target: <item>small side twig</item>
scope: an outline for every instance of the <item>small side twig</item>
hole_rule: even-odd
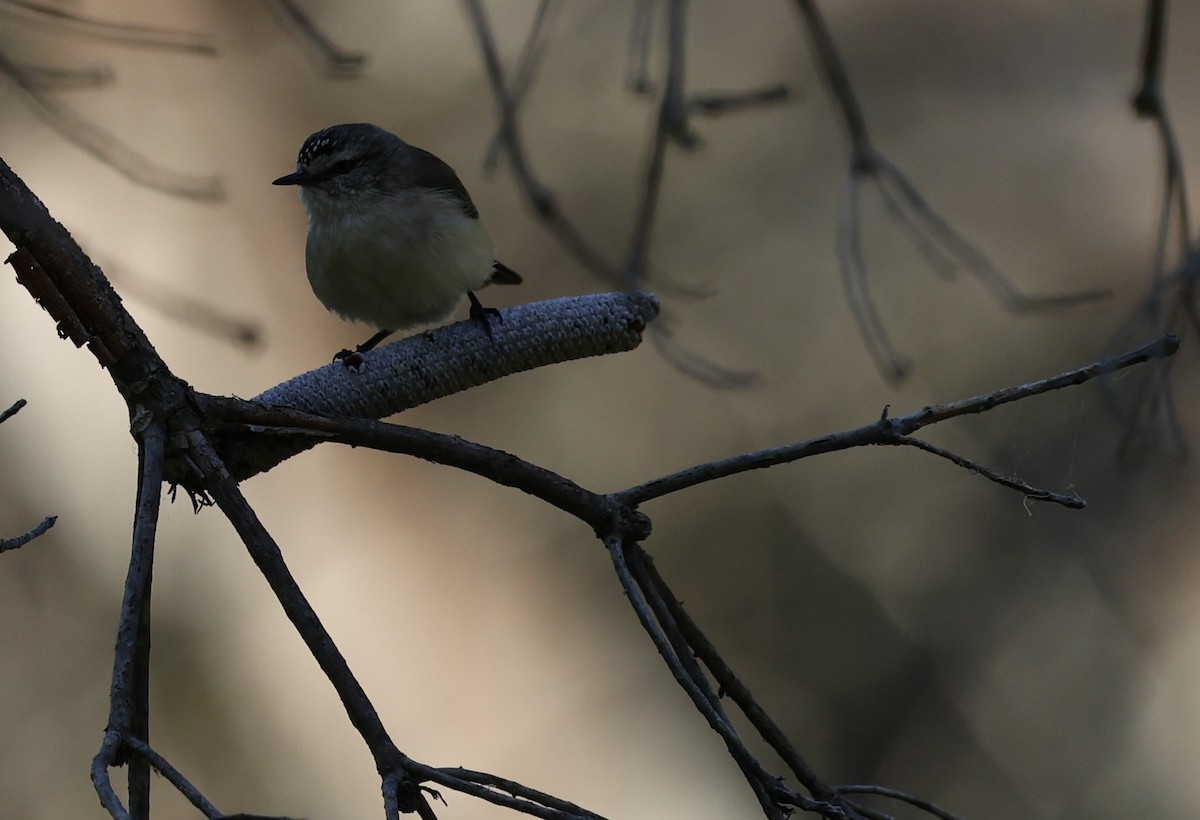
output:
[[[194,806],[210,818],[225,816],[173,765],[143,740],[133,737],[126,737],[123,742],[126,749],[145,761],[152,768],[165,778]]]
[[[1006,476],[991,468],[923,440],[905,436],[883,444],[914,447],[950,461],[974,474],[979,474],[998,484],[1020,492],[1030,500],[1045,501],[1058,504],[1069,509],[1083,509],[1087,507],[1087,502],[1076,495],[1066,495],[1035,487],[1013,476]]]
[[[53,527],[57,520],[57,516],[48,516],[28,531],[20,535],[7,539],[0,539],[0,553],[20,548],[36,538],[40,536]]]
[[[859,794],[886,797],[906,803],[942,820],[963,820],[958,816],[948,811],[927,800],[918,797],[909,793],[886,787],[871,785],[842,785],[835,787],[835,791],[840,794]]]
[[[27,405],[27,401],[24,399],[18,399],[14,404],[2,412],[0,412],[0,424],[12,417]]]

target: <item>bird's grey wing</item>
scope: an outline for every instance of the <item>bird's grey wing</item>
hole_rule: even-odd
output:
[[[449,192],[458,200],[464,213],[472,219],[479,219],[479,213],[464,185],[451,167],[435,155],[415,146],[409,146],[410,150],[416,153],[420,158],[413,163],[414,177],[414,184],[420,187]]]

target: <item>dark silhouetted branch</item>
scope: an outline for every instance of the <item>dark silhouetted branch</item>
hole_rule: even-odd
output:
[[[1178,351],[1179,339],[1169,335],[1122,355],[1100,360],[1053,377],[942,405],[930,406],[909,415],[893,418],[886,415],[873,424],[791,445],[762,450],[695,466],[622,491],[616,495],[632,506],[689,487],[755,469],[769,467],[820,454],[871,444],[897,444],[924,427],[961,416],[989,411],[999,406],[1055,390],[1082,384],[1103,375],[1136,365],[1172,356]],[[1077,499],[1070,499],[1070,507],[1078,507]],[[1058,501],[1049,496],[1044,500]]]

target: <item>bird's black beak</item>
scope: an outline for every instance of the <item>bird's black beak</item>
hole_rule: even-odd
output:
[[[301,170],[281,177],[272,182],[273,185],[303,185],[314,179],[305,171]]]

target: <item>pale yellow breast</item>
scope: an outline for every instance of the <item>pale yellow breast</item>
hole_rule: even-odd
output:
[[[327,308],[348,319],[364,322],[374,327],[398,330],[439,321],[451,314],[467,292],[482,286],[491,278],[495,257],[494,246],[482,221],[468,217],[451,194],[425,191],[407,192],[399,196],[364,201],[332,218],[314,219],[310,225],[306,256],[309,281],[316,295]]]

